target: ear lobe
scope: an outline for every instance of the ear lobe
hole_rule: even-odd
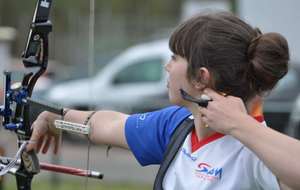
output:
[[[204,89],[206,85],[205,85],[202,83],[198,81],[194,81],[193,83],[194,87],[198,90],[200,90]]]

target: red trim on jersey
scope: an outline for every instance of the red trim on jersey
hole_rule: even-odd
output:
[[[224,134],[218,133],[219,132],[214,133],[211,135],[201,140],[198,140],[198,138],[196,134],[195,127],[192,131],[191,137],[192,151],[193,152],[194,152],[200,148],[201,147],[207,144],[224,136]]]
[[[191,149],[192,153],[196,151],[203,146],[207,144],[224,136],[226,135],[216,132],[209,136],[201,140],[199,140],[196,134],[195,127],[192,131],[191,138]],[[253,117],[258,121],[263,123],[264,119],[263,115]]]
[[[259,115],[254,117],[258,122],[264,122],[265,120],[264,121],[264,116],[263,115]]]

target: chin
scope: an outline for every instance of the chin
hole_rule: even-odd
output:
[[[179,94],[179,90],[177,91],[170,91],[170,90],[169,88],[168,94],[169,100],[171,104],[177,105],[179,106],[183,106],[183,101],[184,101],[181,97],[180,92]]]
[[[169,99],[170,103],[176,105],[180,106],[184,106],[183,101],[181,98],[177,97],[173,97],[169,95]]]

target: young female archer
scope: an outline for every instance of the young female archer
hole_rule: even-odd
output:
[[[272,89],[281,78],[287,73],[289,56],[288,45],[284,37],[277,33],[261,33],[230,13],[210,13],[196,16],[179,25],[172,35],[169,42],[170,48],[174,54],[165,68],[169,75],[167,87],[170,101],[177,105],[153,112],[130,115],[112,111],[87,112],[75,110],[68,110],[64,118],[68,121],[82,123],[89,120],[91,131],[88,138],[95,143],[112,145],[130,149],[141,165],[161,164],[166,148],[175,129],[189,118],[193,118],[193,130],[188,134],[169,167],[163,179],[163,189],[279,189],[285,189],[286,185],[300,190],[300,166],[297,161],[300,157],[300,142],[284,135],[278,133],[267,127],[262,117],[253,117],[248,114],[256,99]],[[31,140],[38,143],[29,144],[28,150],[42,148],[42,152],[46,153],[54,137],[55,153],[59,146],[59,134],[52,123],[61,117],[44,111],[33,124],[33,132]],[[196,99],[205,93],[211,100],[206,108],[181,98],[181,89]]]

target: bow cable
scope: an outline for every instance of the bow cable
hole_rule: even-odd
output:
[[[90,11],[89,18],[89,27],[88,48],[89,53],[88,60],[88,74],[91,78],[93,76],[94,72],[94,67],[95,61],[94,63],[95,55],[95,41],[94,43],[95,37],[95,13],[95,0],[90,0],[89,3],[89,13]],[[86,166],[86,170],[89,170],[90,168],[90,151],[91,143],[88,135],[87,138],[88,142],[87,159]],[[89,84],[89,93],[92,99],[94,98],[93,93],[93,85],[91,84]],[[88,186],[88,177],[86,177],[85,180],[85,190],[87,190]]]

